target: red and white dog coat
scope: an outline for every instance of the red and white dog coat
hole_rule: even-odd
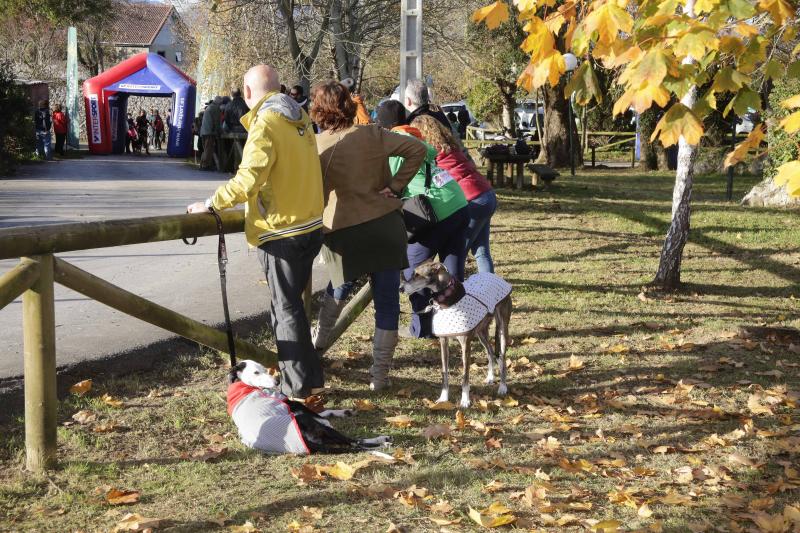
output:
[[[433,333],[437,336],[446,336],[463,334],[473,330],[488,314],[493,314],[497,304],[512,292],[512,286],[500,277],[490,273],[478,273],[469,277],[463,284],[465,294],[460,300],[445,308],[438,308],[434,314],[432,321]]]
[[[305,455],[310,453],[295,418],[286,402],[286,397],[280,393],[254,387],[238,381],[229,385],[227,392],[227,409],[238,429],[241,440],[247,446],[268,453],[285,453]]]

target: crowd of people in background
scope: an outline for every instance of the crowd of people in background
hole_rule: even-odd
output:
[[[431,292],[423,291],[408,295],[413,313],[409,327],[400,332],[400,279],[410,280],[417,265],[436,257],[457,280],[464,281],[467,255],[473,253],[479,273],[495,271],[490,249],[490,225],[497,203],[495,193],[461,144],[458,126],[431,100],[427,85],[416,79],[407,84],[404,101],[387,100],[378,105],[373,124],[362,100],[351,92],[353,80],[331,81],[317,85],[308,97],[299,85],[288,90],[279,84],[276,70],[261,64],[244,75],[245,98],[251,109],[240,121],[248,133],[243,160],[235,176],[205,201],[188,206],[189,213],[230,208],[243,203],[247,204],[245,231],[249,243],[258,249],[271,294],[270,318],[277,344],[283,394],[304,399],[324,385],[320,353],[332,343],[331,332],[357,279],[367,276],[372,286],[375,311],[370,389],[379,390],[389,387],[394,352],[400,336],[432,338]],[[322,256],[330,278],[314,330],[310,330],[301,298],[317,254]],[[404,213],[404,201],[420,196],[427,198],[436,216],[413,231]],[[205,110],[215,123],[200,131],[211,134],[221,121],[213,100]]]
[[[157,150],[162,150],[168,138],[171,121],[171,114],[169,110],[165,112],[163,117],[158,109],[150,109],[148,114],[144,109],[140,109],[135,119],[131,113],[127,113],[127,126],[125,148],[125,153],[141,154],[143,150],[146,155],[150,155],[150,148]]]

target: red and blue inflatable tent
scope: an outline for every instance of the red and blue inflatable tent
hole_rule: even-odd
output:
[[[86,122],[90,153],[99,154],[124,153],[127,129],[127,101],[129,95],[171,97],[171,120],[166,154],[173,157],[185,157],[190,155],[193,146],[192,122],[194,117],[196,92],[195,81],[158,54],[144,52],[133,56],[110,69],[84,82],[83,91],[86,113]]]

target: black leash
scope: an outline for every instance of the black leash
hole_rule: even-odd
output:
[[[210,212],[215,218],[218,232],[218,254],[217,254],[221,288],[222,299],[226,329],[229,351],[231,368],[235,367],[236,363],[236,352],[233,331],[229,313],[227,293],[226,272],[228,260],[224,229],[222,221],[219,215],[215,210],[211,209]],[[186,238],[182,238],[183,242],[188,245],[195,245],[198,237],[194,237],[191,243]]]

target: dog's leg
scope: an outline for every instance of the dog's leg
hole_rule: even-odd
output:
[[[325,410],[318,413],[318,416],[322,418],[341,418],[353,416],[355,414],[353,409],[340,409],[338,410]]]
[[[359,439],[358,444],[365,448],[385,447],[389,446],[392,442],[392,438],[389,436],[378,436],[373,438]]]
[[[471,361],[471,335],[466,335],[464,336],[459,336],[458,339],[462,349],[462,358],[463,370],[461,399],[459,405],[460,407],[465,409],[470,407],[470,389],[469,376]]]
[[[438,402],[446,402],[449,398],[449,338],[445,337],[440,337],[440,345],[442,365],[442,384],[441,393]]]
[[[496,337],[499,337],[499,346],[496,347],[498,356],[500,383],[498,387],[498,396],[504,396],[508,393],[506,377],[507,379],[506,355],[508,340],[510,319],[513,306],[510,294],[499,304],[495,314],[496,318]]]
[[[479,340],[487,352],[488,360],[488,365],[487,376],[485,382],[487,384],[494,384],[494,368],[495,358],[494,351],[489,340],[489,322],[477,333]]]

